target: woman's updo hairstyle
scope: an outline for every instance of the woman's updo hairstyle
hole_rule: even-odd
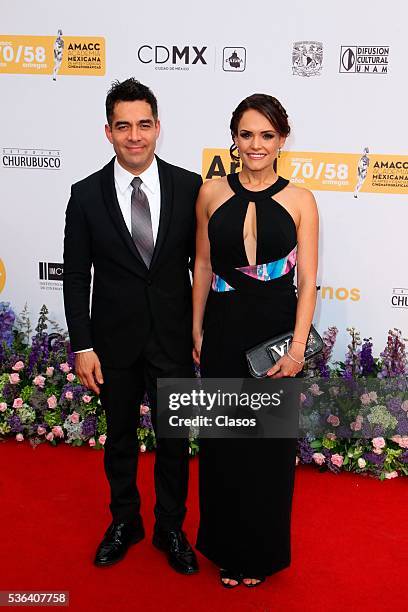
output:
[[[287,112],[276,98],[267,94],[256,93],[242,100],[233,112],[230,125],[232,139],[237,136],[239,123],[243,115],[246,111],[251,109],[257,111],[267,118],[272,125],[281,136],[286,137],[290,134],[290,129]],[[230,148],[230,155],[233,160],[239,161],[239,156],[236,152],[237,146],[233,143]]]

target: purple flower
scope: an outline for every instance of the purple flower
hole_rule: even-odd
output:
[[[348,350],[346,354],[345,363],[345,367],[343,373],[343,377],[347,380],[353,379],[360,375],[362,370],[361,366],[360,351],[358,348],[361,344],[360,333],[354,328],[347,328],[347,330],[350,334],[351,338],[351,342],[348,346]]]
[[[10,306],[10,302],[0,302],[0,344],[1,346],[4,342],[7,347],[11,347],[13,340],[13,329],[16,317],[15,313]]]
[[[390,413],[394,415],[397,415],[401,410],[401,406],[402,402],[400,398],[398,397],[392,397],[391,399],[387,401],[387,407]]]
[[[406,414],[402,414],[399,419],[398,417],[398,422],[396,428],[396,434],[399,435],[404,436],[408,436],[408,418]]]
[[[406,450],[400,455],[399,460],[403,463],[408,463],[408,450]]]
[[[384,463],[385,459],[385,455],[383,454],[377,454],[373,452],[367,452],[363,455],[366,460],[367,461],[373,464],[378,466],[382,466]]]
[[[360,354],[361,372],[363,376],[368,376],[374,372],[375,368],[375,362],[372,353],[372,349],[373,345],[371,341],[371,337],[369,338],[365,338],[361,348]]]
[[[330,327],[324,332],[322,337],[323,341],[323,347],[322,352],[310,361],[307,366],[308,370],[312,372],[313,376],[318,376],[326,379],[330,377],[330,370],[328,364],[332,355],[333,348],[337,337],[338,329],[334,326]]]
[[[82,422],[82,426],[81,433],[82,431],[82,436],[86,438],[95,436],[96,433],[97,419],[96,415],[88,415]]]
[[[394,328],[393,330],[389,330],[386,347],[382,353],[380,353],[382,359],[382,367],[381,371],[378,375],[379,378],[385,378],[405,375],[407,368],[407,361],[405,341],[400,330]]]
[[[145,428],[152,429],[152,424],[150,412],[149,413],[143,414],[140,417],[140,426],[141,428]]]
[[[18,415],[14,414],[8,419],[8,423],[10,427],[12,432],[17,433],[18,433],[22,432],[24,428],[23,427],[20,419]]]
[[[311,446],[309,440],[306,438],[302,438],[298,440],[298,454],[302,463],[308,464],[313,462],[312,457],[315,451]]]

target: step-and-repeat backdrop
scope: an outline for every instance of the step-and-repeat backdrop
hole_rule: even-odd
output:
[[[27,303],[34,320],[43,302],[49,307],[51,317],[65,326],[62,296],[62,246],[65,211],[71,184],[103,166],[113,154],[104,134],[104,100],[111,81],[134,76],[151,87],[158,97],[162,129],[158,152],[166,160],[201,173],[208,180],[236,170],[228,156],[230,114],[242,98],[259,91],[275,95],[287,109],[293,130],[279,163],[279,173],[297,185],[312,188],[318,203],[321,221],[320,252],[318,283],[321,287],[315,319],[319,331],[336,324],[340,331],[335,355],[340,358],[348,342],[346,327],[356,326],[364,337],[372,335],[376,354],[383,348],[389,328],[397,327],[407,334],[408,280],[406,250],[408,221],[407,89],[406,80],[407,63],[405,27],[408,17],[408,5],[403,1],[388,3],[377,0],[362,4],[354,1],[295,0],[286,4],[262,0],[250,5],[246,2],[157,2],[144,5],[127,0],[119,0],[106,7],[98,1],[59,3],[46,0],[29,3],[2,3],[0,41],[0,301],[10,301],[18,312]]]

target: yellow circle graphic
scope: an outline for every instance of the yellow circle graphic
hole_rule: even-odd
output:
[[[6,270],[3,262],[0,258],[0,294],[4,288],[6,281]]]

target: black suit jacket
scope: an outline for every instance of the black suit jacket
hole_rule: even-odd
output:
[[[150,269],[146,267],[125,224],[117,198],[114,182],[114,157],[104,168],[72,186],[71,195],[67,208],[64,247],[64,299],[66,316],[72,349],[76,351],[93,346],[103,365],[114,367],[128,367],[138,356],[153,328],[164,350],[175,362],[184,364],[191,358],[192,334],[191,288],[189,269],[193,259],[195,236],[195,201],[202,181],[199,175],[157,159],[161,192],[161,207],[158,233]],[[94,271],[91,313],[90,308],[91,267]]]

